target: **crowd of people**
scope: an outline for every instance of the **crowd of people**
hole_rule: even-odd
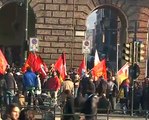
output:
[[[85,120],[97,120],[97,113],[104,113],[113,112],[116,108],[116,103],[120,103],[122,106],[125,105],[126,111],[123,112],[126,114],[128,109],[130,109],[131,105],[130,94],[131,96],[131,87],[129,79],[124,80],[120,86],[118,85],[116,77],[112,73],[108,71],[108,78],[106,81],[101,75],[96,81],[90,72],[85,72],[80,76],[78,73],[77,69],[70,69],[67,73],[65,80],[61,81],[59,73],[55,69],[52,63],[49,68],[48,76],[43,78],[39,73],[31,71],[33,70],[28,66],[25,73],[21,73],[21,69],[16,68],[13,66],[7,68],[5,74],[0,76],[0,103],[1,107],[5,105],[10,107],[6,111],[6,115],[8,118],[12,117],[12,120],[17,120],[25,114],[30,113],[30,116],[34,117],[33,111],[28,112],[27,113],[28,109],[22,110],[27,104],[28,106],[32,105],[31,95],[32,91],[36,96],[40,95],[44,93],[49,94],[49,92],[51,97],[54,100],[53,105],[61,104],[63,111],[63,120],[74,120],[76,116],[74,115],[76,111],[77,112],[83,113],[85,117]],[[134,102],[133,102],[135,110],[140,110],[140,105],[142,110],[149,110],[149,103],[148,105],[149,97],[149,82],[148,78],[145,78],[144,82],[139,82],[135,81],[134,92]],[[15,104],[13,103],[18,103],[19,107]],[[60,104],[58,100],[58,99],[60,99]],[[23,120],[23,118],[20,119]]]

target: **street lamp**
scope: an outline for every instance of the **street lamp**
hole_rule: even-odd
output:
[[[25,42],[27,46],[28,46],[29,45],[28,34],[28,22],[29,16],[28,18],[29,14],[29,5],[31,1],[32,0],[25,0],[25,6],[26,4],[25,10],[26,8],[25,21]],[[26,50],[25,53],[25,61],[27,57],[27,51],[29,50]],[[27,47],[27,48],[28,48],[28,47]]]
[[[25,26],[25,40],[28,41],[28,21],[29,17],[28,19],[29,13],[29,5],[31,1],[32,0],[25,0],[26,4],[25,2],[26,6],[26,15],[25,19],[26,17]]]
[[[135,46],[134,42],[135,44],[137,37],[137,33],[138,23],[139,22],[135,21],[134,31],[134,35],[133,44],[132,51],[133,55],[132,60],[132,66],[134,67],[136,61],[135,60],[135,56],[136,58],[135,54],[136,56],[135,50]],[[133,106],[134,103],[134,79],[137,79],[132,77],[134,76],[131,76],[131,80],[132,78],[131,83],[131,116],[133,116],[133,115],[134,109],[133,111],[134,105]]]
[[[32,1],[30,0],[17,0],[17,1],[19,4],[19,6],[22,6],[24,2],[25,6],[25,39],[28,44],[28,19],[29,13],[28,15],[29,11],[29,3]]]
[[[26,15],[25,19],[26,17],[25,26],[25,40],[28,41],[28,6],[29,8],[28,0],[26,0]]]

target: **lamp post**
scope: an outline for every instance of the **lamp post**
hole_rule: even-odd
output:
[[[28,17],[29,16],[29,3],[31,2],[31,0],[25,0],[25,5],[26,7],[25,7],[25,12],[27,13],[25,14],[25,42],[27,46],[29,45],[29,39],[28,39],[28,19],[30,18]],[[28,51],[28,49],[25,51],[25,57],[24,58],[25,58],[25,61],[27,57],[27,51]],[[28,48],[28,47],[27,47]]]
[[[24,1],[26,2],[26,14],[25,19],[26,17],[25,21],[26,19],[25,24],[25,39],[27,43],[28,41],[28,13],[29,5],[29,1],[28,0]]]
[[[136,61],[135,59],[136,59],[135,47],[135,43],[137,38],[137,33],[138,23],[139,22],[135,21],[134,35],[133,44],[132,51],[133,55],[132,60],[132,65],[133,67]],[[134,102],[134,81],[135,77],[134,79],[132,75],[131,78],[131,116],[133,116],[133,110],[134,104],[133,106]],[[133,72],[134,72],[134,71],[133,70]]]

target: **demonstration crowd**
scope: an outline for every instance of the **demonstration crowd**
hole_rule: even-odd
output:
[[[101,76],[95,80],[95,78],[91,75],[90,71],[84,73],[80,76],[77,69],[70,69],[67,73],[65,80],[62,81],[60,77],[59,72],[54,68],[54,64],[51,64],[48,71],[48,75],[45,79],[37,72],[33,72],[31,68],[28,66],[25,73],[21,73],[21,69],[16,68],[13,66],[7,67],[5,74],[0,76],[0,101],[1,109],[3,106],[7,106],[6,113],[3,118],[5,120],[32,120],[34,116],[33,112],[27,109],[22,109],[27,105],[31,105],[31,100],[29,96],[29,91],[34,91],[34,94],[39,95],[49,92],[51,96],[54,100],[53,104],[55,105],[59,104],[57,99],[61,99],[61,106],[63,110],[63,115],[62,120],[75,120],[75,112],[79,112],[84,114],[86,120],[97,120],[97,113],[104,113],[113,112],[116,108],[116,103],[121,103],[120,107],[125,107],[124,113],[126,114],[130,108],[131,103],[130,96],[130,83],[129,79],[124,80],[121,85],[118,85],[116,78],[110,71],[107,71],[107,80],[105,80],[103,76]],[[146,77],[142,83],[136,81],[134,88],[134,110],[140,110],[140,105],[142,110],[149,110],[149,81]],[[140,111],[135,112],[138,114]]]

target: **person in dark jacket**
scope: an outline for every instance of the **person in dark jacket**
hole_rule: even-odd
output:
[[[145,78],[143,85],[142,98],[141,97],[142,101],[142,108],[144,111],[148,111],[149,109],[149,103],[148,105],[149,99],[149,78]]]
[[[97,108],[99,107],[97,107],[99,99],[99,97],[98,96],[94,94],[94,89],[91,88],[93,87],[89,87],[87,91],[88,97],[84,104],[83,108],[82,109],[81,113],[84,113],[85,117],[85,120],[97,120]]]
[[[6,91],[5,95],[6,103],[8,106],[12,101],[15,94],[16,88],[17,90],[17,85],[14,77],[11,69],[9,68],[8,67],[6,71],[8,72],[4,75],[5,83],[5,93]]]
[[[100,78],[99,76],[99,79],[100,83],[99,81],[98,86],[96,86],[96,94],[97,92],[99,96],[102,96],[105,92],[107,95],[108,86],[107,82],[103,77],[102,75]]]
[[[98,113],[102,113],[107,114],[109,112],[111,105],[107,98],[106,99],[106,94],[105,93],[99,98],[98,107]]]
[[[70,90],[65,90],[64,92],[66,95],[66,99],[65,104],[63,110],[63,115],[64,113],[63,118],[63,120],[75,120],[74,115],[75,111],[74,113],[75,109],[74,111],[74,99],[73,95],[72,95]]]
[[[134,86],[134,104],[133,102],[134,105],[133,106],[136,114],[139,114],[139,108],[141,104],[142,92],[143,88],[142,90],[142,87],[138,81],[135,81]]]
[[[80,112],[81,108],[84,104],[86,100],[85,97],[84,98],[80,92],[75,99],[74,102],[75,107],[77,112]]]
[[[88,74],[84,75],[84,76],[80,82],[78,93],[78,94],[82,94],[83,97],[87,97],[87,93],[89,89],[92,89],[92,92],[95,93],[95,88],[96,90],[95,85],[96,84],[94,84],[92,76]]]

